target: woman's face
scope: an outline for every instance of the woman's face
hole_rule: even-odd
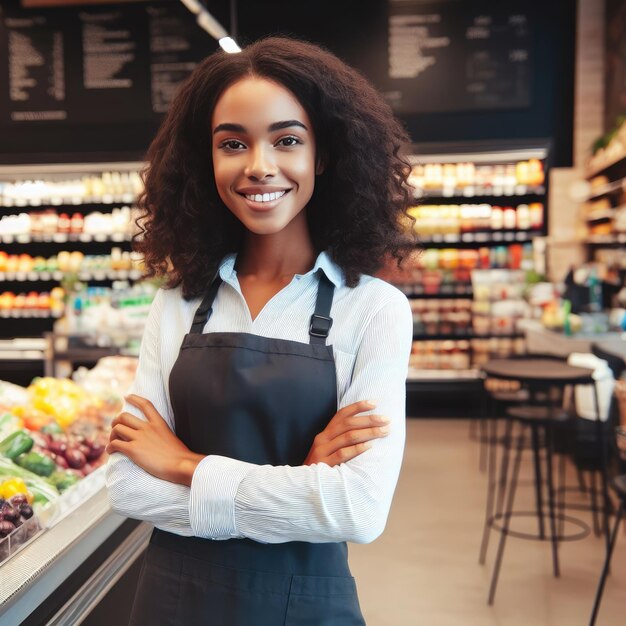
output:
[[[280,84],[259,77],[247,77],[235,83],[225,90],[215,106],[212,121],[212,153],[215,179],[218,192],[223,202],[250,232],[261,235],[275,234],[281,231],[297,217],[304,218],[304,210],[313,193],[316,170],[316,147],[311,122],[306,112],[294,95]]]

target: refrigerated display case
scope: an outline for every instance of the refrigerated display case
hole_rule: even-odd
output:
[[[409,212],[415,220],[414,228],[419,237],[421,250],[415,256],[414,263],[402,272],[388,271],[381,276],[393,283],[409,297],[414,315],[414,340],[408,386],[418,389],[472,388],[480,385],[479,365],[487,355],[500,356],[520,352],[523,335],[512,318],[505,334],[502,326],[485,332],[480,325],[483,320],[476,312],[481,306],[476,296],[471,273],[478,270],[485,273],[509,270],[522,275],[545,273],[544,249],[547,231],[549,151],[547,142],[519,145],[509,142],[506,146],[482,144],[416,146],[409,159],[413,168],[409,182],[414,187],[415,205]]]
[[[106,456],[105,449],[113,417],[118,414],[137,367],[136,358],[115,356],[101,359],[94,369],[75,372],[74,380],[47,378],[37,379],[26,389],[4,382],[0,383],[0,587],[0,624],[72,624],[81,623],[85,615],[112,601],[106,610],[120,617],[122,624],[127,617],[142,554],[152,529],[150,525],[124,519],[112,512],[105,487]]]

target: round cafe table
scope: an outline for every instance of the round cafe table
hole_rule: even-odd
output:
[[[555,576],[559,576],[558,543],[562,540],[582,538],[588,534],[589,528],[583,522],[556,512],[554,479],[552,470],[553,428],[556,423],[564,421],[569,416],[553,400],[552,390],[556,388],[562,392],[567,386],[592,385],[598,426],[601,433],[597,392],[592,369],[572,366],[561,360],[549,358],[530,358],[494,359],[483,365],[481,369],[485,377],[519,382],[528,389],[532,401],[528,404],[514,406],[507,409],[505,444],[500,475],[489,487],[485,525],[480,561],[484,563],[491,528],[501,532],[490,589],[488,603],[493,603],[506,541],[508,535],[521,538],[547,540],[552,543],[553,570]],[[528,513],[513,510],[515,493],[525,439],[524,431],[530,429],[534,460],[536,512]],[[517,532],[510,528],[511,517],[515,515],[537,516],[539,529],[537,534]],[[523,427],[519,436],[510,482],[507,477],[510,452],[510,445],[513,421]],[[606,477],[606,448],[601,445],[602,454],[605,533],[608,539],[608,491]],[[582,528],[583,532],[567,537],[557,531],[556,524],[557,518],[560,522],[569,521]],[[549,520],[548,533],[544,526],[544,481],[542,475],[545,469]],[[497,509],[505,508],[494,513],[495,484],[499,486]],[[545,443],[546,455],[544,468],[540,453],[541,441]],[[490,462],[495,476],[495,457]]]

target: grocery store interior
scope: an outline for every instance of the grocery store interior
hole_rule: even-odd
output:
[[[134,379],[145,322],[160,282],[145,278],[142,256],[133,246],[146,152],[177,90],[202,59],[221,48],[229,54],[266,35],[283,34],[321,44],[361,72],[379,90],[408,133],[413,226],[420,246],[402,267],[386,263],[377,275],[406,294],[413,314],[413,340],[406,384],[406,444],[400,476],[384,533],[370,544],[349,544],[349,560],[365,621],[369,626],[581,626],[626,624],[626,391],[626,0],[476,0],[320,0],[304,3],[281,0],[1,0],[0,21],[0,624],[127,624],[152,525],[113,513],[104,483],[110,428]]]

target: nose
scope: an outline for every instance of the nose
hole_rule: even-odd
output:
[[[277,172],[276,162],[272,157],[271,152],[263,146],[259,145],[249,151],[249,159],[244,172],[249,179],[257,181],[262,180],[269,177],[273,177]]]

